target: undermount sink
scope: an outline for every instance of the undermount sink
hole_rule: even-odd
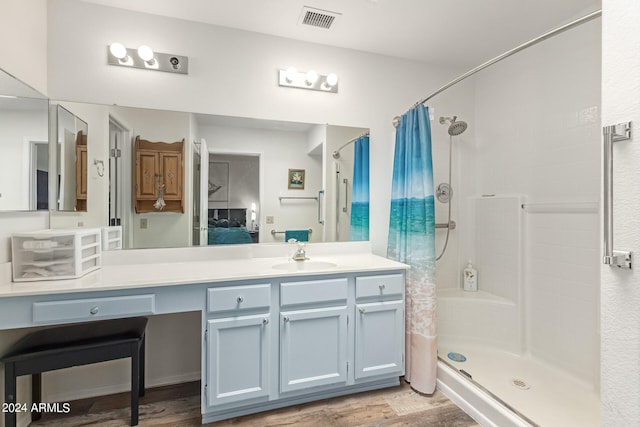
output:
[[[273,265],[272,268],[279,270],[292,271],[320,270],[336,267],[337,264],[327,261],[315,261],[311,260],[299,261],[291,261]]]

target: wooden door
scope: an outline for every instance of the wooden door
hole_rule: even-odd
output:
[[[159,178],[159,156],[156,151],[144,150],[138,150],[136,154],[136,170],[137,174],[136,179],[136,199],[141,200],[156,200],[158,196]]]
[[[87,177],[88,173],[87,158],[87,145],[76,145],[76,202],[75,211],[87,211],[88,180]]]
[[[182,153],[176,152],[160,152],[159,154],[160,168],[162,176],[162,182],[164,185],[164,200],[182,200]]]

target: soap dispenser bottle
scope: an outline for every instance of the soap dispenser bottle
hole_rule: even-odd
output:
[[[463,270],[463,291],[478,291],[477,282],[477,269],[473,265],[469,260],[467,265]]]

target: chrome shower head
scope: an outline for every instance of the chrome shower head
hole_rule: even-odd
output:
[[[457,116],[453,116],[453,118],[445,117],[440,117],[439,122],[444,125],[449,120],[450,124],[448,129],[449,136],[456,136],[462,134],[467,128],[468,124],[464,121],[457,121]]]

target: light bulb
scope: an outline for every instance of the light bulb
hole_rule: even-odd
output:
[[[319,77],[317,72],[315,70],[311,70],[306,73],[306,82],[305,82],[308,86],[312,86],[317,81],[318,77]]]
[[[137,53],[138,51],[138,56],[143,60],[147,62],[152,62],[154,58],[154,53],[152,49],[148,46],[146,45],[142,45],[138,48]]]
[[[331,73],[327,75],[326,79],[326,83],[327,85],[332,87],[336,85],[338,82],[338,77],[335,73]]]
[[[290,67],[286,70],[285,77],[285,78],[288,83],[290,83],[293,81],[297,74],[297,72],[296,68],[292,67]]]
[[[116,58],[122,60],[126,58],[127,56],[127,49],[120,43],[114,42],[116,43],[112,43],[109,47],[110,53]]]

